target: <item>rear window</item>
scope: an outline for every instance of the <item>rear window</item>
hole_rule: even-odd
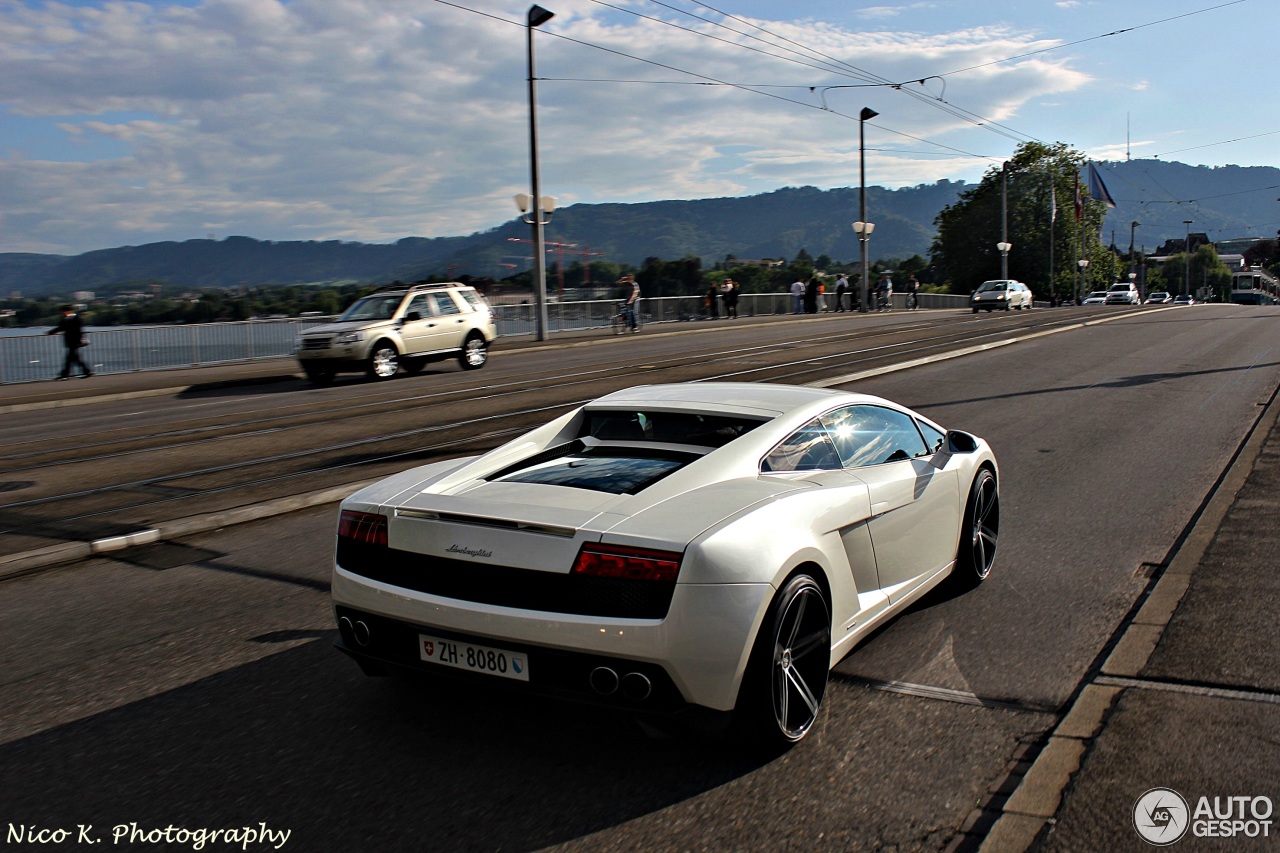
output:
[[[759,426],[765,420],[682,412],[615,410],[590,410],[585,413],[580,436],[589,436],[604,441],[651,442],[692,445],[713,448],[720,447]]]
[[[577,450],[570,446],[564,454],[550,459],[543,459],[528,467],[493,477],[491,481],[546,484],[585,489],[613,494],[635,494],[699,457],[693,454],[638,452],[630,449],[599,447]]]

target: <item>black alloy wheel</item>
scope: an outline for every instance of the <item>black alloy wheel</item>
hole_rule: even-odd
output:
[[[998,486],[994,475],[989,468],[982,468],[973,481],[963,518],[960,545],[951,579],[960,590],[975,587],[989,576],[995,557],[998,540],[1000,516]]]
[[[785,747],[799,742],[809,732],[819,715],[829,679],[831,639],[830,610],[821,586],[809,575],[799,574],[792,577],[778,593],[757,639],[748,673],[741,694],[739,709],[746,732],[768,747]]]

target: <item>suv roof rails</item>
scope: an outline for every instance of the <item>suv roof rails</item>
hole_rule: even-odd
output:
[[[462,283],[450,281],[451,282],[437,282],[433,283],[421,282],[413,284],[404,284],[404,283],[385,285],[374,290],[373,293],[404,291],[412,292],[413,291],[435,289],[453,287],[470,287]]]

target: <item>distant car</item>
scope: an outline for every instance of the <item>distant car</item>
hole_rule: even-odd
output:
[[[363,371],[373,380],[391,379],[402,369],[411,374],[419,372],[428,362],[456,357],[463,369],[478,369],[487,362],[489,345],[497,335],[492,311],[482,296],[470,286],[455,282],[392,286],[360,298],[332,323],[309,328],[302,334],[296,357],[307,377],[318,386],[330,383],[337,372]]]
[[[1151,293],[1145,301],[1145,304],[1163,304],[1173,302],[1173,297],[1167,292],[1160,291]]]
[[[1105,304],[1108,291],[1093,291],[1084,299],[1082,304],[1087,305]]]
[[[484,455],[432,463],[367,486],[341,502],[331,589],[339,646],[370,675],[454,676],[456,691],[492,685],[620,709],[646,718],[739,725],[743,737],[785,745],[802,739],[818,717],[832,667],[856,645],[941,582],[956,591],[976,587],[990,572],[999,534],[998,467],[988,443],[967,433],[950,431],[900,405],[869,395],[779,384],[693,383],[634,387],[594,400]]]
[[[1173,304],[1182,305],[1192,305],[1196,304],[1196,300],[1189,294],[1180,294],[1173,299]]]
[[[1134,284],[1130,283],[1117,283],[1112,285],[1106,293],[1104,304],[1121,304],[1136,305],[1140,304],[1140,297]]]
[[[991,280],[983,283],[974,293],[971,298],[971,307],[974,314],[983,309],[990,311],[997,309],[1009,310],[1014,309],[1032,308],[1032,294],[1027,286],[1015,280]]]

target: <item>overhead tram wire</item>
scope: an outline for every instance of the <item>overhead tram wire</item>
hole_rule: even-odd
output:
[[[722,85],[773,98],[807,108],[816,109],[822,109],[815,105],[776,95],[751,87],[720,80],[665,64],[631,55],[618,50],[587,42],[547,30],[539,30],[542,34],[613,54],[619,56],[670,70],[676,72],[702,78],[708,85]],[[951,151],[960,156],[989,160],[996,163],[1000,158],[988,155],[977,154],[890,128],[881,123],[877,123],[877,128],[883,131],[929,145]],[[433,0],[437,3],[492,19],[500,22],[523,27],[523,23],[485,12],[448,0]],[[858,121],[857,117],[848,115],[828,108],[825,112],[853,121]],[[890,81],[879,84],[888,87],[901,86]],[[725,14],[718,10],[712,9],[720,14]],[[538,78],[550,80],[555,78]],[[859,69],[859,73],[866,74]],[[760,28],[763,32],[769,32]]]
[[[847,69],[846,76],[869,80],[882,86],[895,89],[923,103],[938,109],[960,120],[990,130],[997,127],[1008,133],[995,132],[1013,141],[1022,141],[1007,134],[1014,134],[1024,140],[1043,141],[1034,136],[1027,134],[951,103],[939,96],[930,96],[904,87],[930,79],[943,79],[938,75],[930,75],[921,79],[895,82],[783,36],[758,25],[703,3],[698,3],[701,7],[709,9],[724,17],[767,34],[772,38],[796,47],[785,49],[802,56],[801,50]],[[772,43],[712,20],[672,6],[659,0],[649,0],[655,4],[744,36],[768,44]],[[592,0],[599,3],[603,0]]]
[[[1117,30],[1058,45],[960,69],[935,76],[950,76],[995,65],[1066,48],[1117,35],[1121,35],[1183,18],[1205,13],[1245,2],[1245,0],[1229,0],[1229,2],[1222,3],[1214,6],[1177,15],[1151,22]]]
[[[690,75],[712,84],[722,85],[771,98],[806,108],[822,110],[818,105],[785,97],[740,84],[736,84],[660,62],[640,57],[612,48],[588,42],[548,30],[540,32],[547,37],[558,39],[678,73]],[[877,123],[878,129],[922,143],[952,151],[964,156],[995,161],[1000,159],[989,155],[977,154],[887,127],[881,123]],[[822,111],[853,121],[858,121],[857,117],[828,109]],[[458,5],[445,0],[435,0],[453,6]],[[555,78],[538,78],[548,80]]]

